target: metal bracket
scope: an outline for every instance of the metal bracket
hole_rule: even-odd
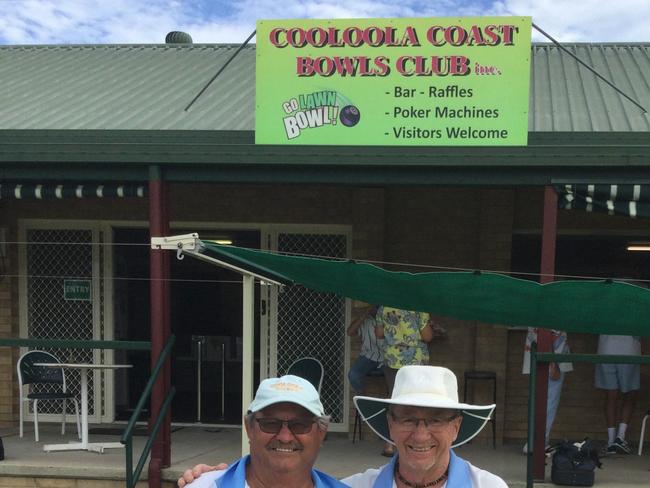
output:
[[[199,247],[200,242],[198,233],[190,233],[192,234],[187,234],[165,237],[151,237],[151,249],[164,250],[177,250],[177,259],[182,260],[184,257],[182,253],[186,250],[189,251],[195,251]]]

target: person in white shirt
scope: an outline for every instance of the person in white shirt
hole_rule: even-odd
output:
[[[595,387],[605,391],[605,399],[604,406],[608,435],[608,443],[604,454],[628,454],[632,451],[625,440],[625,436],[628,424],[635,407],[640,387],[640,364],[606,364],[598,363],[595,369]],[[641,355],[641,350],[640,338],[636,336],[614,335],[599,335],[598,355]]]
[[[569,362],[563,362],[561,363],[553,362],[549,364],[549,376],[547,385],[547,405],[545,439],[545,446],[549,450],[550,435],[559,405],[565,373],[573,371],[573,365]],[[533,342],[537,342],[537,328],[528,328],[528,332],[526,337],[522,370],[522,374],[530,374],[531,347]],[[552,352],[556,354],[566,354],[570,353],[566,332],[558,330],[552,329],[550,331],[553,337]],[[528,444],[524,443],[523,454],[528,454]]]
[[[373,397],[359,396],[354,397],[355,404],[363,419],[378,435],[396,446],[397,452],[390,462],[377,469],[370,469],[343,479],[342,483],[354,488],[507,488],[507,484],[498,476],[474,466],[454,453],[453,448],[471,440],[484,428],[496,405],[477,406],[458,402],[457,379],[453,372],[443,367],[413,365],[402,367],[397,373],[391,398],[382,399]],[[198,465],[192,470],[185,471],[187,476],[194,476],[201,471],[214,470],[214,466]]]

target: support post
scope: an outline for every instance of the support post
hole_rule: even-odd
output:
[[[243,274],[243,308],[242,359],[242,418],[245,415],[253,397],[254,359],[253,353],[254,349],[254,279],[253,275]],[[244,423],[242,423],[241,451],[243,456],[249,453],[249,445]]]
[[[150,270],[151,362],[152,371],[170,335],[170,313],[168,279],[169,275],[169,253],[160,249],[150,249]],[[150,237],[157,236],[164,236],[169,234],[166,185],[158,166],[151,166],[149,177],[149,213]],[[162,468],[169,466],[171,445],[169,417],[165,421],[157,435],[152,447],[148,472],[149,488],[161,488],[162,484],[161,473]],[[161,410],[166,395],[170,388],[169,359],[167,359],[164,369],[158,378],[152,390],[149,423],[150,432]]]
[[[536,370],[535,421],[535,430],[533,450],[534,460],[534,476],[536,480],[544,481],[545,475],[545,440],[547,405],[549,370],[547,362],[537,362]],[[552,186],[546,186],[544,190],[544,201],[540,272],[540,283],[547,283],[552,281],[555,273],[555,263],[557,228],[557,194]],[[551,352],[553,340],[551,330],[539,328],[537,336],[537,352]]]

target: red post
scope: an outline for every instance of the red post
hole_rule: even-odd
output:
[[[163,346],[167,343],[171,334],[171,288],[170,284],[171,270],[170,260],[175,257],[175,253],[167,251],[163,255],[163,289],[163,319],[165,335]],[[163,444],[162,468],[171,467],[171,405],[166,414],[166,418],[161,428],[162,446]],[[171,362],[168,356],[164,364],[164,368],[161,374],[164,382],[164,395],[166,396],[171,388]],[[163,197],[162,201],[164,220],[164,235],[169,235],[168,201],[167,184],[163,182]]]
[[[169,276],[169,251],[151,249],[150,254],[150,261],[151,353],[151,365],[152,371],[170,335],[170,313],[168,280]],[[149,206],[150,236],[160,237],[168,235],[169,227],[168,221],[166,185],[162,177],[159,167],[153,165],[150,169],[149,190]],[[148,473],[149,483],[149,488],[162,488],[161,469],[170,465],[170,425],[168,417],[160,430],[154,442],[152,447]],[[164,368],[153,388],[151,398],[151,409],[149,423],[150,431],[159,414],[165,397],[170,388],[170,367],[168,359]]]
[[[557,227],[557,194],[552,186],[545,186],[544,201],[540,273],[540,283],[547,283],[553,281],[555,272],[555,262]],[[549,371],[547,363],[538,363],[537,368],[536,387],[536,398],[535,409],[536,413],[535,424],[534,457],[534,479],[543,481],[545,476],[545,439],[547,404]],[[552,334],[549,330],[540,328],[537,335],[538,343],[538,352],[550,352],[552,348]]]

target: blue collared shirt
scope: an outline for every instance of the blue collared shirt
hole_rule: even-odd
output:
[[[448,471],[448,478],[446,484],[446,488],[472,488],[472,482],[469,464],[461,458],[455,455],[454,451],[450,449],[450,461]],[[399,456],[395,455],[391,461],[382,468],[372,488],[392,488],[396,462]]]
[[[245,456],[230,466],[221,477],[216,480],[214,484],[217,488],[244,488],[246,485],[246,468],[251,456]],[[313,469],[311,471],[314,488],[348,488],[347,486],[336,479],[320,471]]]

